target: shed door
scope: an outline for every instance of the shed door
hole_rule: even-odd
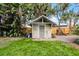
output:
[[[39,34],[40,38],[44,38],[45,29],[44,25],[40,25],[39,28]]]

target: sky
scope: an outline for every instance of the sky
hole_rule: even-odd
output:
[[[73,10],[75,12],[79,11],[79,4],[77,3],[71,3],[69,9],[69,10]],[[52,9],[56,4],[57,3],[52,3]]]
[[[79,9],[79,4],[77,3],[78,4],[73,3],[69,5],[71,6],[67,9],[72,10],[76,13],[78,13]],[[53,16],[51,16],[48,18],[57,24],[58,24],[58,21],[56,17],[52,15]],[[57,3],[52,3],[52,9],[56,4]],[[65,25],[69,23],[68,22],[66,23],[61,23]],[[78,21],[78,23],[79,23],[79,22]]]

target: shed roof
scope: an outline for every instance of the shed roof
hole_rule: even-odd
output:
[[[57,24],[52,21],[47,17],[43,15],[41,16],[40,16],[37,18],[31,21],[30,24],[31,24],[36,21],[42,19],[40,18],[44,18],[53,24],[55,24],[55,25]]]

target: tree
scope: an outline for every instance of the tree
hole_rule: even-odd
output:
[[[55,14],[59,22],[58,23],[58,34],[61,34],[60,24],[63,19],[62,18],[63,14],[65,14],[69,6],[69,4],[67,3],[59,4],[61,3],[55,5],[57,6],[54,6]]]
[[[2,26],[3,26],[2,29],[3,29],[3,27],[5,27],[4,30],[1,31],[1,32],[6,32],[6,35],[9,34],[10,30],[12,29],[11,24],[13,23],[14,20],[14,17],[16,15],[16,11],[18,6],[17,6],[18,4],[12,4],[10,3],[9,5],[7,2],[6,4],[0,4],[1,8],[0,8],[0,13],[2,15],[2,21],[3,21]],[[5,30],[5,31],[4,31]]]
[[[8,3],[4,4],[5,3],[1,4],[0,5],[1,9],[0,7],[0,13],[2,16],[4,23],[3,21],[3,26],[4,26],[7,28],[5,29],[6,31],[8,34],[9,35],[13,34],[15,37],[17,35],[18,36],[20,32],[22,24],[26,24],[26,21],[34,19],[42,15],[46,15],[47,16],[53,14],[55,14],[55,10],[51,8],[51,4],[46,3],[45,5],[45,3],[41,4],[40,3],[38,4],[29,4],[15,3]],[[57,16],[60,12],[58,12],[58,14],[56,13]],[[7,32],[8,29],[10,31]],[[67,6],[66,4],[64,7]],[[61,9],[63,10],[66,8]],[[11,29],[8,28],[12,27],[11,28]],[[59,19],[59,16],[58,17]],[[15,33],[17,34],[14,34]]]
[[[77,35],[79,35],[79,25],[77,25],[72,29],[74,30],[70,33]]]

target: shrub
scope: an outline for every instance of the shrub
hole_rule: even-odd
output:
[[[77,38],[74,42],[74,43],[79,44],[79,38]]]
[[[79,25],[76,25],[73,29],[72,34],[79,35]]]

